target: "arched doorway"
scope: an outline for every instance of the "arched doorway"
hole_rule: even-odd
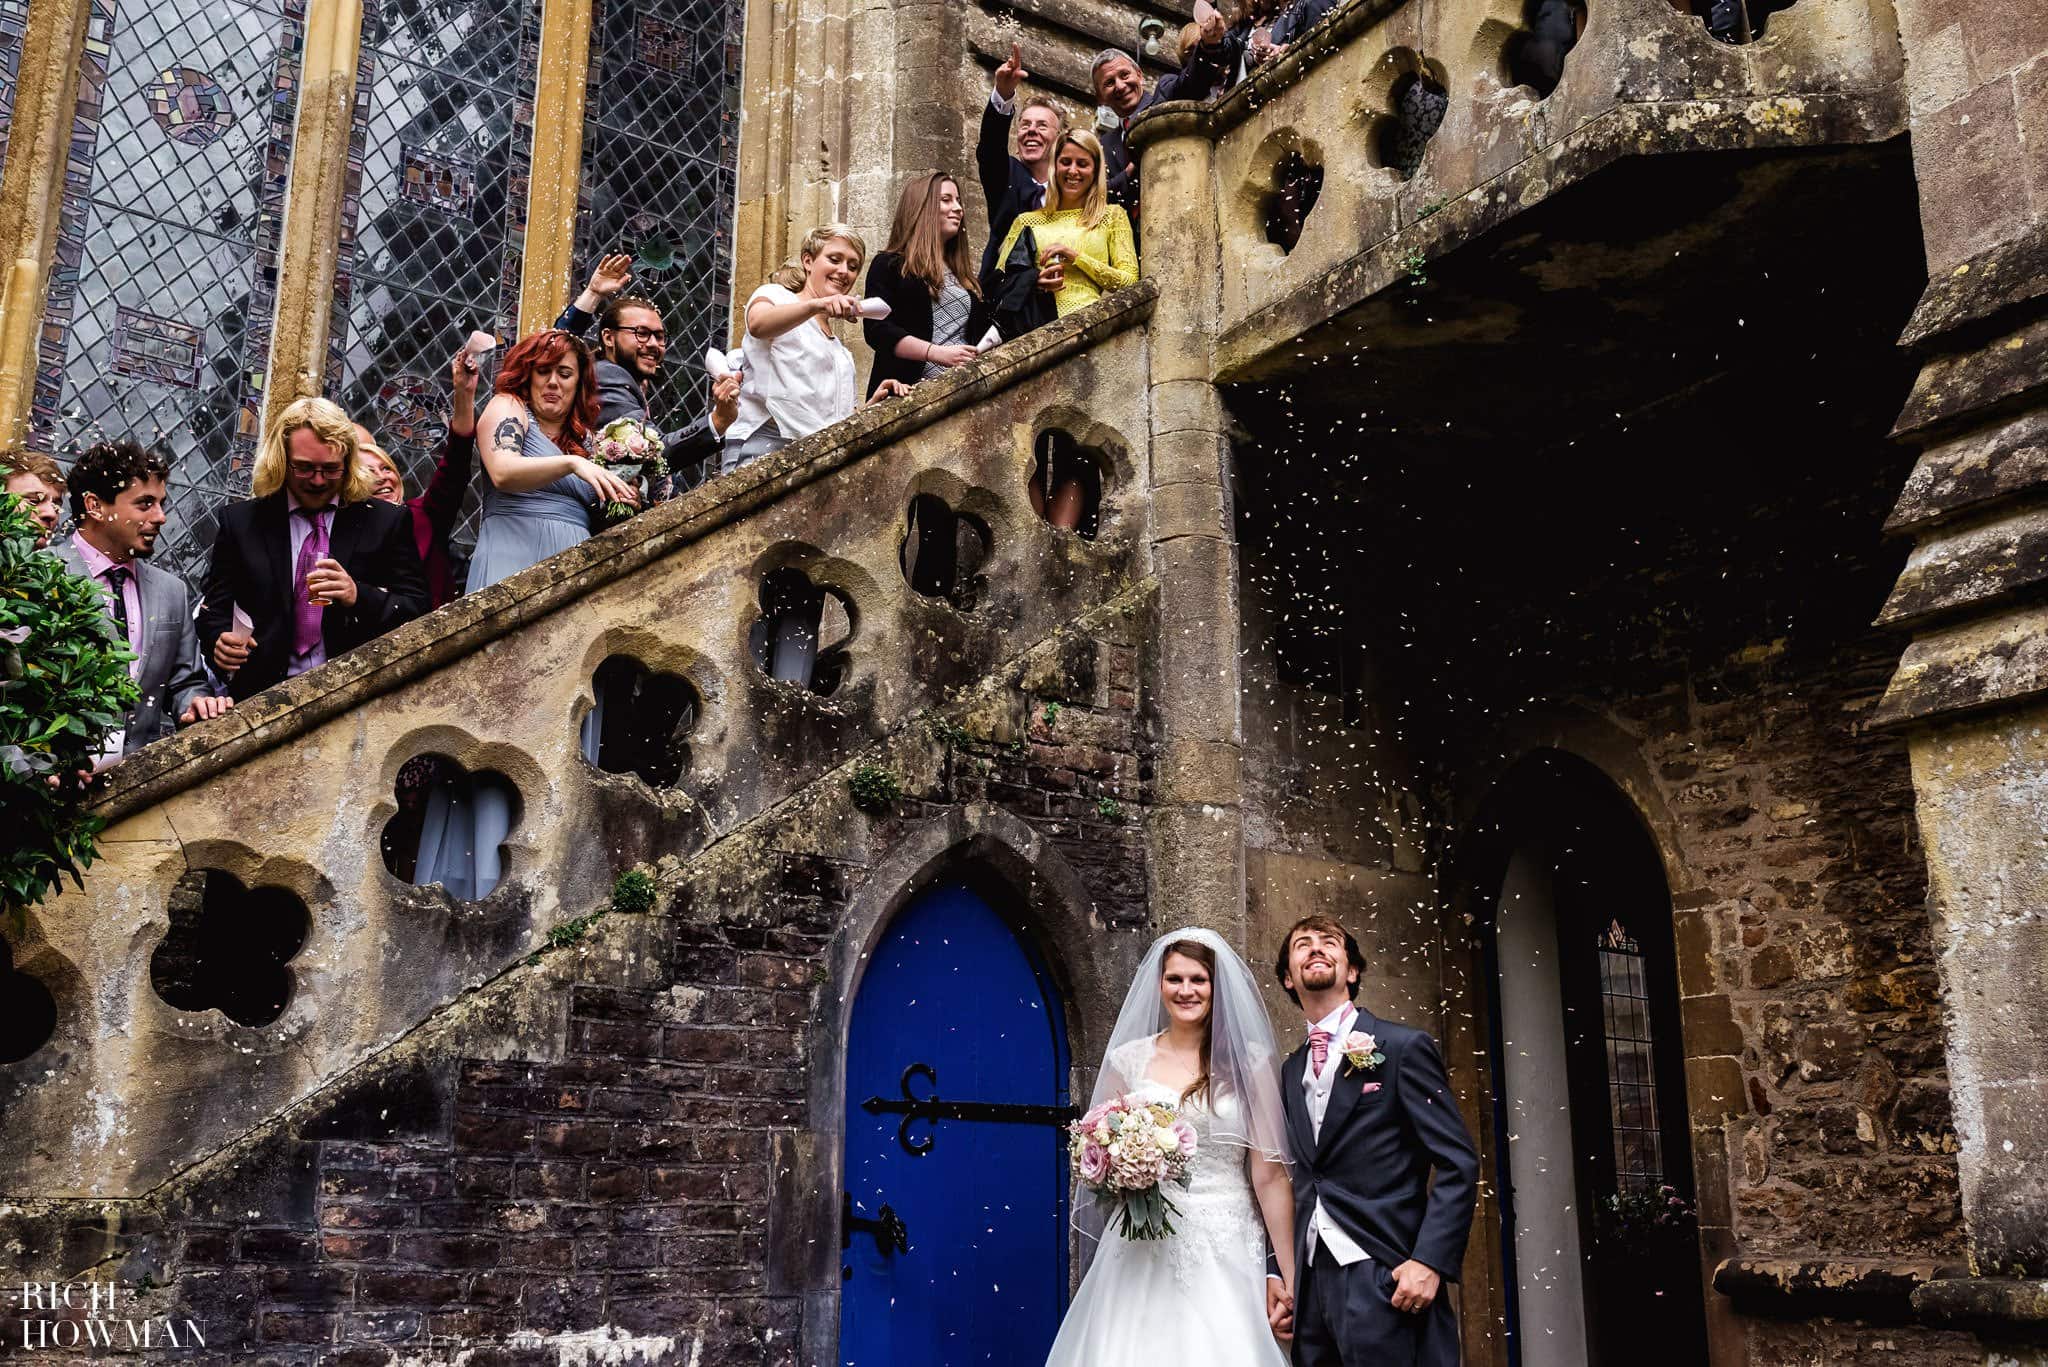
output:
[[[1040,1367],[1056,1330],[1068,1293],[1066,1167],[1062,1127],[1070,1113],[1063,1005],[1042,961],[1027,941],[982,894],[958,882],[937,884],[902,909],[872,953],[853,1006],[847,1041],[840,1362],[848,1367],[938,1367],[942,1364]]]
[[[1640,1360],[1650,1348],[1666,1367],[1703,1367],[1708,1360],[1697,1222],[1657,1223],[1649,1217],[1667,1186],[1689,1210],[1695,1203],[1670,897],[1657,849],[1631,803],[1597,768],[1561,751],[1539,751],[1500,782],[1473,831],[1464,882],[1477,903],[1490,997],[1491,1065],[1511,1363],[1518,1367],[1611,1367]]]

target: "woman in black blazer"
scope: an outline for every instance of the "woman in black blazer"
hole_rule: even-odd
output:
[[[870,381],[871,393],[890,378],[909,386],[976,358],[975,343],[986,333],[989,322],[964,228],[965,211],[955,177],[940,170],[910,181],[901,193],[888,244],[869,266],[864,294],[886,300],[892,308],[888,319],[864,321],[864,337],[875,354]]]

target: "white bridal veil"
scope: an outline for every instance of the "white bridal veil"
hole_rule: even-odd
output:
[[[1263,1000],[1251,969],[1221,937],[1207,929],[1187,928],[1161,935],[1152,945],[1137,970],[1109,1040],[1089,1103],[1089,1109],[1139,1087],[1150,1050],[1137,1043],[1150,1040],[1168,1027],[1159,985],[1167,950],[1175,943],[1193,941],[1209,949],[1217,960],[1212,976],[1209,1124],[1202,1143],[1236,1145],[1280,1164],[1288,1161],[1288,1145],[1280,1089],[1280,1056]],[[1077,1189],[1073,1213],[1083,1229],[1098,1236],[1103,1218],[1086,1190]],[[1141,1072],[1137,1077],[1125,1076],[1123,1069]]]

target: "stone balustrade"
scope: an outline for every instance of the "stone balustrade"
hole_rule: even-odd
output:
[[[660,858],[683,861],[845,767],[892,733],[1142,579],[1147,530],[1145,369],[1152,287],[1141,285],[669,503],[124,761],[100,807],[110,821],[84,884],[31,911],[12,943],[14,968],[45,986],[57,1005],[56,1034],[26,1059],[0,1068],[0,1192],[39,1199],[132,1197],[303,1102],[482,983],[514,971],[562,925],[606,905],[615,872]],[[380,852],[402,767],[427,754],[508,780],[517,793],[502,884],[475,902],[400,880]],[[667,788],[587,763],[578,742],[599,665],[617,656],[685,681],[699,702],[684,772]],[[829,695],[767,677],[759,653],[763,579],[792,570],[828,595],[821,647],[833,660]],[[903,564],[907,508],[918,497],[943,503],[987,548],[965,591],[944,597],[912,591]],[[237,957],[225,942],[278,932],[283,1011],[261,1025],[232,1018],[235,983],[162,992],[177,959]],[[1099,466],[1103,494],[1093,537],[1052,529],[1027,499],[1038,438],[1059,429]],[[218,880],[235,908],[201,906],[198,871]],[[559,1024],[504,1037],[561,1038]]]

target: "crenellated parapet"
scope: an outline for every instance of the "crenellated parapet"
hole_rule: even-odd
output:
[[[1901,53],[1889,5],[1868,0],[1806,0],[1774,15],[1761,35],[1744,45],[1719,42],[1691,12],[1657,0],[1591,6],[1550,90],[1515,83],[1517,44],[1528,37],[1523,5],[1512,0],[1360,1],[1338,8],[1280,59],[1208,106],[1161,106],[1141,118],[1132,135],[1141,146],[1184,127],[1216,141],[1213,186],[1224,250],[1215,372],[1226,381],[1251,378],[1263,364],[1292,358],[1298,338],[1352,306],[1426,271],[1428,263],[1625,157],[1716,150],[1834,145],[1884,141],[1906,127]],[[1275,242],[1271,220],[1289,159],[1314,171],[1317,188],[1291,248]],[[1419,86],[1428,99],[1402,99]]]

